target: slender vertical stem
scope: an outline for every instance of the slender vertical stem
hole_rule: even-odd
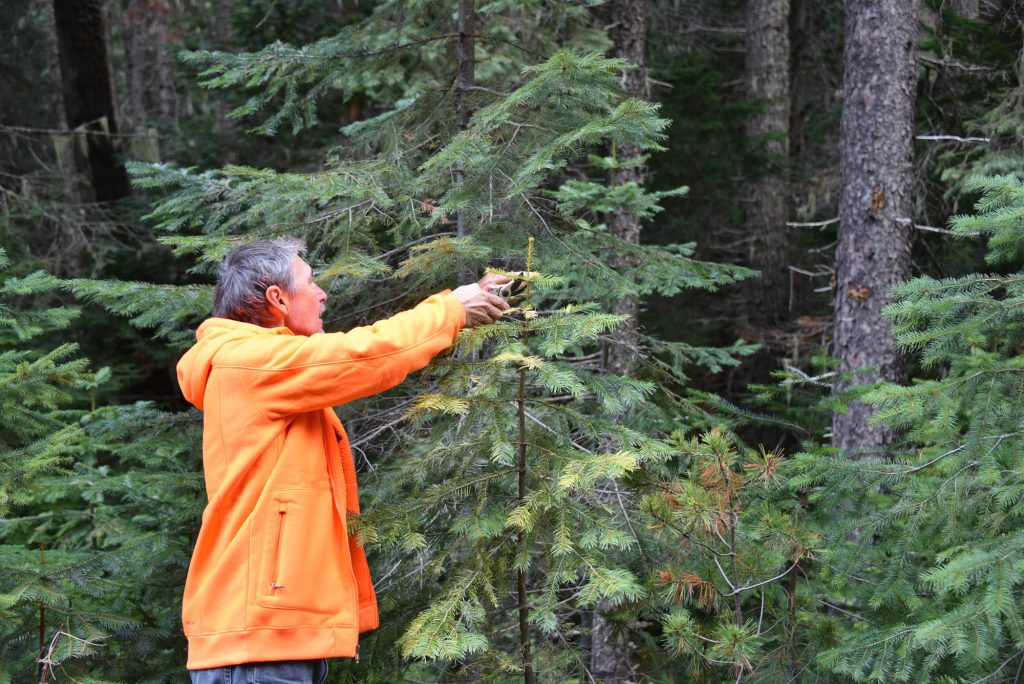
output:
[[[732,579],[735,586],[738,587],[742,586],[738,573],[736,557],[737,556],[735,538],[736,526],[738,523],[738,519],[734,518],[732,527],[730,530],[730,536],[729,549],[732,563]],[[740,593],[736,593],[734,600],[735,623],[737,627],[741,627],[743,623],[742,610],[742,597]]]
[[[731,563],[732,582],[735,587],[742,587],[738,572],[736,540],[736,530],[739,521],[737,512],[734,506],[734,494],[731,488],[730,478],[733,474],[723,460],[720,454],[716,453],[715,455],[720,474],[725,488],[726,500],[726,506],[729,513],[730,523],[728,547]],[[737,627],[742,627],[743,623],[742,604],[742,593],[736,592],[734,599],[734,619]],[[741,683],[744,677],[743,664],[737,663],[737,684]]]
[[[468,125],[471,113],[466,99],[466,92],[475,85],[475,0],[459,0],[458,9],[458,32],[456,48],[457,71],[456,78],[456,103],[458,128],[464,131]]]
[[[519,376],[518,396],[517,400],[518,420],[518,504],[523,505],[527,492],[526,450],[527,446],[526,435],[526,412],[525,408],[526,390],[526,367],[521,365],[518,372]],[[530,635],[528,622],[529,612],[525,569],[518,569],[517,574],[518,608],[520,634],[525,684],[535,683],[530,645]],[[529,237],[527,252],[527,272],[532,270],[532,258],[533,238]],[[529,329],[529,321],[525,319],[522,338],[524,346],[528,343]],[[528,282],[524,300],[528,307],[530,292]],[[524,535],[519,533],[519,547],[524,545]]]
[[[40,600],[39,605],[39,623],[38,630],[39,652],[39,680],[40,684],[47,684],[45,658],[46,654],[45,635],[45,605],[44,601]],[[41,570],[45,570],[45,552],[43,544],[40,544],[40,564]]]
[[[461,132],[468,127],[471,112],[466,93],[475,85],[475,0],[458,0],[458,33],[456,41],[456,61],[457,65],[455,87],[456,111],[458,128]],[[472,227],[467,224],[465,212],[461,210],[457,214],[457,236],[463,237],[472,233]],[[461,160],[456,163],[455,175],[457,187],[461,190],[465,182],[465,165]]]
[[[731,497],[729,503],[730,512],[733,517],[729,540],[729,548],[731,559],[733,582],[736,587],[742,587],[738,573],[736,545],[736,528],[738,524],[738,515],[733,513]],[[743,623],[742,606],[742,597],[741,593],[737,592],[734,598],[735,623],[737,627],[742,627]],[[742,664],[737,661],[737,677],[736,682],[739,684],[743,681],[744,673],[744,668]]]
[[[788,644],[790,667],[794,675],[798,672],[797,649],[796,642],[797,636],[796,621],[797,586],[798,572],[794,571],[789,574],[787,591],[789,606],[787,623]],[[800,492],[799,512],[802,519],[808,504],[808,497],[807,490],[805,489]]]
[[[518,610],[522,654],[524,669],[524,684],[534,684],[534,677],[530,644],[530,637],[528,621],[529,611],[526,582],[526,571],[521,568],[517,571]],[[518,418],[519,440],[518,479],[518,499],[520,506],[526,498],[526,449],[525,426],[525,381],[526,371],[525,367],[520,367],[519,373]],[[519,533],[519,545],[523,545],[523,533]]]

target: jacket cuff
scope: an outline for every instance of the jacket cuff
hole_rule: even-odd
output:
[[[458,329],[456,331],[456,335],[459,329],[460,330],[465,326],[467,318],[465,308],[460,300],[451,295],[451,289],[446,289],[436,294],[445,295],[444,299],[446,300],[450,309],[454,310],[457,314]]]

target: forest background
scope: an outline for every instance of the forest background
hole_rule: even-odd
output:
[[[339,407],[355,449],[365,512],[351,521],[369,551],[384,626],[363,640],[359,662],[335,661],[328,681],[815,682],[877,681],[1014,682],[1024,676],[1024,372],[1024,6],[1014,0],[480,1],[225,0],[8,0],[0,5],[0,413],[0,682],[187,682],[179,598],[205,499],[201,469],[201,415],[180,397],[173,366],[209,310],[217,262],[237,243],[284,234],[302,236],[329,300],[328,331],[370,323],[488,269],[537,272],[506,322],[462,334],[455,350],[392,392]]]

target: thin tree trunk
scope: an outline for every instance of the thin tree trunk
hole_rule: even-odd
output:
[[[81,126],[96,133],[86,135],[90,179],[96,201],[109,201],[128,196],[130,188],[125,170],[118,156],[115,144],[117,131],[112,84],[107,51],[107,34],[100,0],[54,0],[53,5],[61,73],[63,97],[68,127],[75,128]]]
[[[840,160],[841,186],[835,285],[833,355],[839,358],[841,377],[834,387],[839,391],[878,380],[901,381],[906,377],[903,362],[896,348],[888,322],[881,315],[882,308],[890,299],[890,287],[910,277],[910,236],[914,106],[917,75],[916,58],[919,0],[846,0],[843,101]],[[846,451],[878,450],[892,441],[891,432],[867,422],[873,410],[862,402],[851,402],[847,412],[833,414],[832,444]]]
[[[521,653],[523,665],[524,684],[535,684],[535,678],[531,650],[531,641],[529,625],[528,579],[526,569],[517,569],[517,595]],[[527,476],[526,394],[526,366],[520,366],[518,373],[519,383],[517,405],[518,431],[518,462],[517,466],[518,488],[517,505],[522,506],[526,499],[528,489]],[[527,251],[527,272],[532,268],[533,237],[529,237]],[[525,324],[522,337],[524,346],[528,344],[529,334],[529,325]],[[517,542],[521,546],[527,543],[525,533],[520,532]],[[529,287],[526,293],[526,300],[529,301]]]
[[[523,684],[534,684],[529,623],[529,609],[526,570],[517,569],[517,596],[521,654],[523,666]],[[518,480],[518,506],[525,502],[527,491],[526,449],[525,402],[526,395],[525,384],[526,368],[522,366],[519,370],[518,420],[519,435],[517,472]],[[520,532],[518,542],[520,546],[525,543],[525,535]]]
[[[239,157],[235,143],[237,125],[235,121],[229,115],[232,108],[223,98],[218,101],[216,114],[220,136],[223,147],[223,158],[225,162],[235,164],[239,163]],[[230,49],[231,31],[232,22],[235,10],[235,0],[222,0],[217,4],[216,15],[216,25],[213,32],[218,42],[218,49],[226,50]]]
[[[625,92],[634,97],[645,97],[647,76],[645,57],[646,20],[644,0],[614,0],[611,7],[612,21],[610,32],[615,56],[627,59],[633,66],[624,72],[622,84]],[[633,375],[636,367],[638,343],[637,328],[638,300],[634,297],[628,297],[612,303],[612,313],[629,316],[627,322],[613,331],[607,353],[606,367],[609,372],[621,375]],[[609,217],[612,234],[618,239],[631,244],[640,244],[641,220],[632,210],[618,208]],[[645,168],[641,166],[628,166],[613,171],[610,180],[612,185],[625,185],[632,182],[642,186],[645,178]],[[637,146],[625,144],[617,147],[613,155],[621,166],[641,156],[642,152]],[[619,272],[634,268],[638,265],[635,258],[628,255],[614,254],[609,263]]]
[[[126,28],[126,56],[128,75],[127,82],[131,129],[137,133],[145,130],[147,121],[144,99],[145,89],[145,51],[147,27],[144,7],[136,0],[127,0],[124,7],[124,13]]]
[[[151,31],[154,53],[153,57],[158,99],[158,110],[162,127],[166,130],[173,130],[177,128],[178,122],[178,95],[174,86],[173,69],[171,60],[167,53],[167,45],[170,39],[168,32],[168,24],[171,18],[171,10],[167,3],[161,0],[152,3],[151,14]]]
[[[475,85],[475,0],[458,0],[458,34],[456,42],[456,57],[457,65],[455,89],[457,125],[460,131],[466,130],[471,116],[471,112],[466,93]],[[462,237],[471,234],[472,230],[466,219],[465,212],[459,211],[457,215],[457,236]],[[465,185],[465,166],[459,161],[456,168],[456,183],[460,189]]]
[[[761,272],[760,277],[748,280],[745,289],[746,319],[766,340],[771,329],[787,319],[789,310],[787,259],[789,236],[786,224],[788,191],[785,172],[789,149],[790,84],[789,63],[790,52],[789,29],[790,0],[748,0],[746,16],[747,37],[746,50],[746,98],[761,107],[746,123],[746,136],[758,145],[765,157],[766,165],[748,182],[745,194],[747,205],[745,221],[749,242],[748,264]]]
[[[645,97],[647,76],[645,55],[646,21],[645,0],[612,0],[610,33],[614,56],[624,58],[633,65],[624,72],[622,84],[625,92],[632,97]],[[590,670],[593,677],[607,684],[617,684],[630,681],[630,644],[617,639],[612,626],[604,615],[613,608],[605,601],[599,601],[592,617]],[[616,375],[634,375],[637,367],[639,344],[637,330],[638,301],[636,297],[628,297],[612,302],[612,313],[629,316],[627,321],[613,331],[606,352],[605,370]],[[644,184],[645,167],[628,164],[643,154],[635,145],[621,145],[612,150],[619,165],[628,165],[611,172],[611,185]],[[640,244],[641,220],[632,210],[620,208],[612,212],[609,223],[612,234],[618,239],[631,244]],[[621,273],[637,267],[636,259],[628,254],[616,253],[610,260],[611,266]]]
[[[46,659],[47,653],[45,636],[46,630],[45,602],[40,599],[39,606],[38,639],[39,653],[38,677],[40,684],[47,684],[47,670]],[[41,572],[45,572],[45,552],[43,544],[40,542],[40,568]]]

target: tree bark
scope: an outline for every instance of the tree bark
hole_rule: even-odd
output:
[[[951,4],[954,12],[959,16],[967,19],[978,20],[980,13],[979,0],[953,0]]]
[[[749,101],[759,103],[760,108],[746,123],[746,135],[764,152],[765,166],[746,184],[746,230],[749,240],[748,264],[761,272],[760,278],[747,280],[745,301],[747,322],[758,330],[763,341],[771,329],[787,319],[789,307],[788,273],[786,268],[789,237],[786,224],[788,191],[785,172],[789,148],[790,85],[789,62],[789,22],[790,0],[748,0],[746,16],[747,37],[746,52],[746,96]]]
[[[53,4],[61,74],[64,105],[69,128],[83,128],[96,133],[86,133],[89,175],[96,201],[111,201],[127,196],[130,188],[125,170],[118,156],[115,143],[117,130],[113,91],[107,51],[107,34],[100,0],[54,0]]]
[[[789,41],[790,46],[789,67],[790,117],[788,143],[790,160],[801,160],[805,149],[804,136],[804,123],[809,77],[807,73],[806,62],[811,56],[808,47],[811,37],[808,33],[809,22],[808,17],[809,10],[808,5],[809,0],[790,0]]]
[[[147,114],[144,100],[146,63],[145,56],[146,35],[145,8],[136,0],[126,0],[124,8],[124,20],[126,28],[126,57],[128,74],[127,83],[131,130],[137,133],[146,130]]]
[[[787,168],[789,152],[790,100],[790,52],[789,29],[790,0],[748,0],[745,19],[746,37],[745,97],[758,108],[745,122],[745,135],[759,152],[748,170],[744,190],[745,212],[745,234],[748,240],[747,265],[758,270],[761,274],[744,282],[740,337],[763,344],[762,349],[745,364],[746,382],[769,383],[771,372],[780,366],[778,358],[789,350],[779,332],[784,327],[790,312],[790,279],[788,269],[789,229],[785,224],[789,213]],[[763,429],[761,439],[775,441],[779,438]]]
[[[615,56],[627,59],[633,66],[624,72],[622,83],[624,91],[630,96],[641,98],[646,96],[645,37],[645,2],[641,0],[615,0],[612,4],[612,27],[610,31]],[[628,297],[612,303],[612,313],[630,316],[628,321],[611,333],[612,342],[608,349],[606,367],[609,372],[621,375],[634,375],[637,358],[637,326],[638,298]],[[635,212],[618,207],[609,218],[612,234],[620,240],[633,244],[640,244],[641,223]],[[646,169],[642,166],[629,166],[612,171],[610,181],[612,185],[624,185],[632,182],[643,186]],[[614,149],[614,155],[620,165],[636,159],[643,153],[636,145],[624,144]],[[619,272],[637,267],[636,259],[628,255],[614,254],[609,262]]]
[[[647,76],[645,54],[646,24],[645,0],[612,0],[610,33],[614,56],[627,59],[633,67],[625,69],[622,82],[623,90],[631,97],[645,97]],[[592,676],[606,684],[617,684],[632,681],[629,668],[631,648],[629,643],[618,640],[604,613],[612,608],[606,601],[599,601],[594,611],[592,622],[590,663]],[[613,374],[631,376],[636,372],[639,345],[637,331],[638,301],[636,297],[628,297],[612,302],[612,313],[629,316],[627,321],[613,331],[606,352],[605,370]],[[632,210],[617,208],[610,216],[609,224],[612,234],[618,239],[631,244],[640,244],[641,220]],[[646,177],[644,166],[629,165],[612,171],[610,181],[612,185],[624,185],[632,182],[642,186]],[[619,165],[635,160],[643,154],[636,145],[620,145],[612,151]],[[637,267],[636,259],[626,254],[614,254],[609,264],[620,273]]]
[[[174,77],[172,59],[167,52],[167,45],[170,40],[168,26],[171,19],[171,9],[166,2],[160,0],[151,4],[151,34],[153,39],[154,63],[158,100],[158,108],[161,126],[166,130],[173,130],[177,128],[179,107],[177,91],[174,86]]]
[[[917,76],[916,58],[919,0],[846,0],[843,102],[840,137],[840,222],[836,254],[833,355],[840,359],[840,377],[834,388],[839,391],[880,380],[904,381],[905,367],[894,343],[889,324],[880,313],[890,298],[890,287],[909,278],[914,105]],[[846,412],[833,414],[832,445],[852,453],[882,449],[893,440],[890,431],[867,423],[873,409],[860,402],[851,402]]]

